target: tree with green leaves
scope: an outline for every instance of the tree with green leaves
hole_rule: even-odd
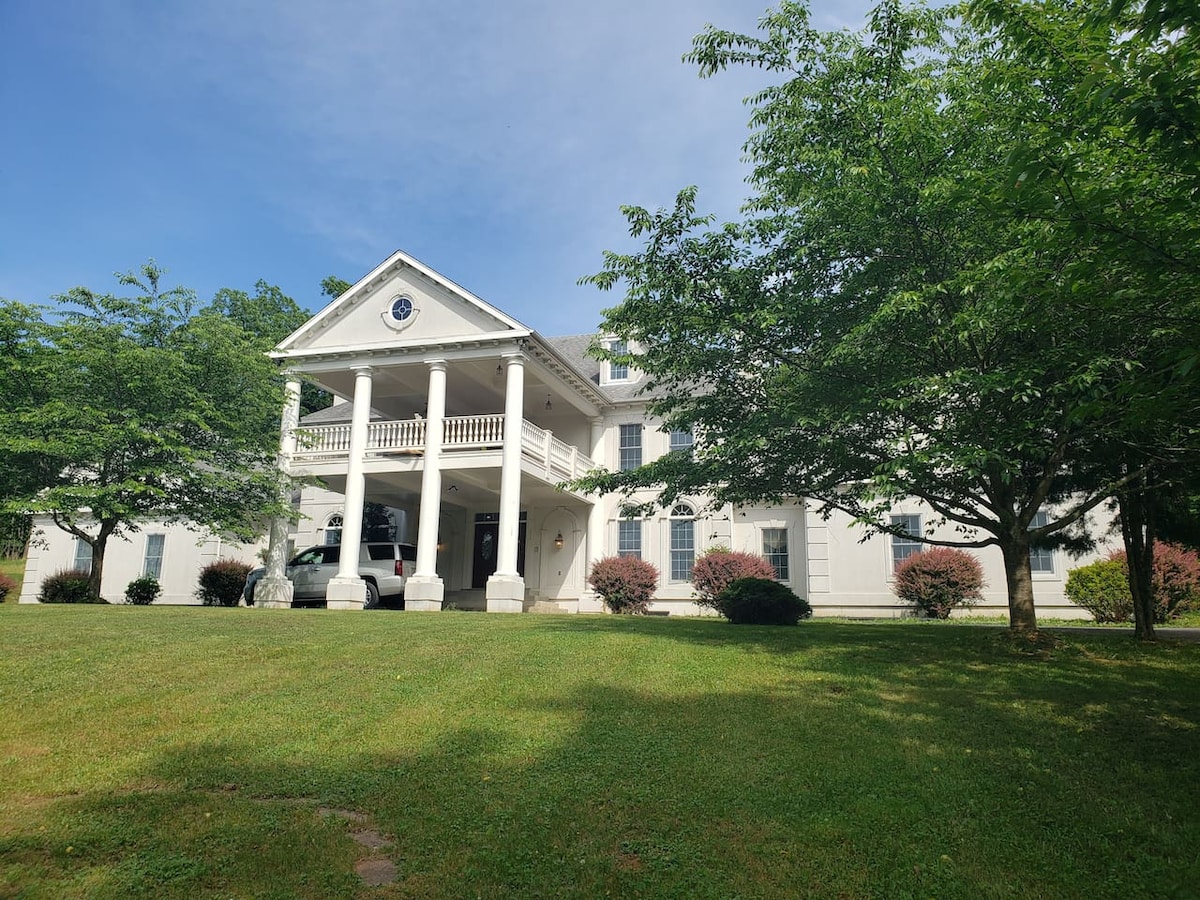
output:
[[[259,533],[268,516],[279,511],[275,457],[283,396],[279,376],[257,338],[214,307],[196,311],[194,294],[182,288],[162,286],[163,271],[152,260],[136,272],[116,276],[128,295],[101,294],[80,286],[57,298],[61,308],[57,314],[7,301],[0,305],[0,381],[6,389],[0,400],[0,471],[21,476],[5,483],[0,512],[41,513],[92,548],[91,593],[98,596],[109,541],[135,530],[146,519],[182,522],[247,539]]]
[[[1059,217],[1019,209],[1013,191],[1068,85],[1028,76],[1031,63],[994,28],[982,27],[955,7],[936,11],[884,1],[861,33],[817,31],[801,3],[784,2],[763,19],[757,37],[707,28],[687,57],[709,76],[733,64],[762,67],[778,79],[754,97],[748,152],[753,192],[742,220],[714,227],[712,217],[696,214],[694,188],[683,191],[669,210],[625,209],[639,252],[606,254],[604,270],[586,280],[606,290],[624,286],[624,301],[606,312],[605,330],[625,339],[631,350],[619,358],[647,372],[650,411],[671,427],[695,431],[694,455],[671,454],[631,472],[597,472],[580,485],[603,491],[657,490],[659,503],[706,490],[716,503],[774,503],[804,497],[826,513],[840,509],[868,528],[897,533],[887,514],[902,497],[918,497],[933,513],[919,539],[935,545],[1000,548],[1006,573],[1011,627],[1036,630],[1029,552],[1039,543],[1084,547],[1081,526],[1089,512],[1140,478],[1144,469],[1119,467],[1095,448],[1130,433],[1130,406],[1148,402],[1155,380],[1144,377],[1146,360],[1163,359],[1179,347],[1178,330],[1158,327],[1177,311],[1161,285],[1136,268],[1133,250],[1112,254],[1092,231]],[[1097,180],[1136,165],[1138,154],[1116,141]],[[1138,234],[1165,246],[1167,238],[1147,216]]]

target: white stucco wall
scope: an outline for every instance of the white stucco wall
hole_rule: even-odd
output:
[[[144,525],[137,532],[110,539],[106,553],[101,589],[101,597],[113,603],[123,602],[125,589],[129,582],[143,574],[148,536],[154,534],[164,535],[160,583],[164,591],[156,602],[162,604],[198,604],[195,594],[200,570],[206,565],[219,559],[233,559],[259,566],[258,551],[265,543],[245,544],[209,534],[198,533],[182,526],[151,522]],[[43,578],[74,566],[77,538],[57,528],[47,517],[36,517],[27,557],[25,575],[19,603],[36,603]]]

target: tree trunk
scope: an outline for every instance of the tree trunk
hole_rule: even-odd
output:
[[[1030,561],[1030,544],[1027,534],[1015,537],[1011,535],[1001,543],[1007,585],[1010,620],[1010,629],[1023,632],[1037,632],[1037,626]]]
[[[1126,554],[1129,585],[1133,602],[1135,629],[1135,637],[1140,640],[1157,641],[1154,624],[1155,620],[1155,599],[1153,589],[1153,556],[1155,537],[1153,498],[1146,492],[1144,478],[1119,497],[1119,515]]]
[[[89,592],[96,598],[100,598],[104,562],[108,538],[109,538],[117,524],[104,519],[100,524],[100,528],[96,537],[90,541],[92,548],[92,557],[88,583]]]

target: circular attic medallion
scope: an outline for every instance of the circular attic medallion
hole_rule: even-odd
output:
[[[411,297],[402,294],[392,297],[388,302],[383,314],[383,319],[386,324],[395,329],[400,329],[408,326],[414,321],[419,311]]]

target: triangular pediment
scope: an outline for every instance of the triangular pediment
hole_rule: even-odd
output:
[[[485,336],[530,332],[522,324],[406,254],[399,250],[277,346],[277,353],[337,352],[350,349],[440,343],[460,338],[468,341]]]

